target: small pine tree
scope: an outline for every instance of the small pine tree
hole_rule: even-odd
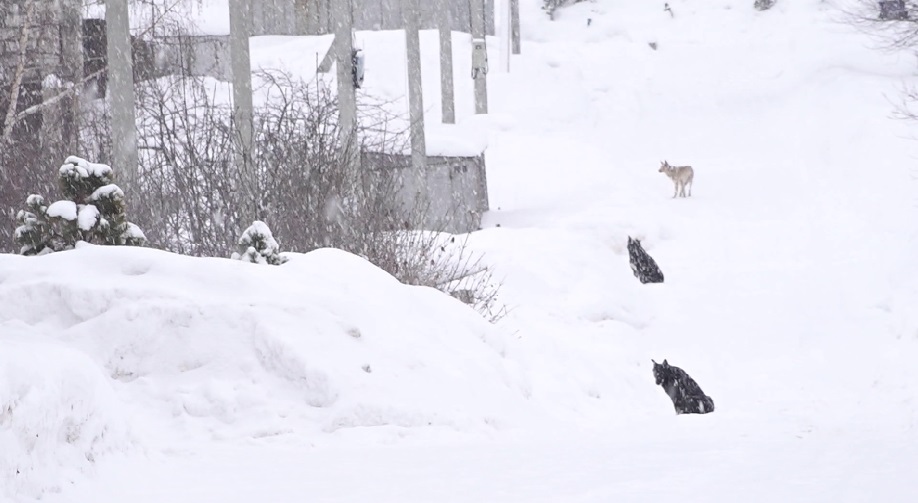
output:
[[[107,165],[91,163],[78,157],[72,156],[67,158],[59,170],[59,185],[64,198],[46,206],[43,196],[33,194],[28,197],[26,203],[27,209],[19,212],[17,219],[20,225],[15,232],[15,240],[21,247],[22,255],[37,255],[71,249],[80,241],[98,244],[142,246],[146,240],[143,232],[135,225],[127,220],[125,214],[124,193],[118,186],[113,184],[113,169]]]
[[[126,245],[139,246],[144,243],[145,238],[138,226],[126,220],[124,197],[124,193],[117,185],[107,184],[95,190],[89,197],[90,203],[85,208],[98,208],[98,224],[93,227],[94,242],[111,245]]]
[[[238,242],[239,252],[233,253],[231,258],[235,260],[240,260],[258,264],[280,265],[287,262],[287,258],[280,256],[279,245],[275,239],[269,227],[263,221],[256,221],[244,231]]]
[[[18,211],[17,221],[20,225],[16,229],[14,235],[15,240],[21,247],[19,252],[23,255],[40,255],[54,251],[51,245],[53,236],[53,230],[47,214],[47,206],[43,197],[33,193],[26,199],[26,209]]]

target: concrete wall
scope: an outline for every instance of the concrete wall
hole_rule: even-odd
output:
[[[400,187],[397,198],[391,202],[390,210],[397,216],[406,216],[414,208],[417,194],[425,194],[424,206],[426,215],[423,224],[423,229],[460,233],[471,232],[480,228],[483,213],[489,209],[488,202],[486,168],[483,154],[475,157],[453,157],[429,156],[426,177],[426,190],[418,186],[421,179],[411,166],[410,155],[393,155],[364,152],[360,158],[364,168],[378,173],[380,184],[394,183]]]
[[[328,34],[331,27],[327,4],[332,0],[253,0],[252,36],[275,35]],[[180,44],[176,37],[158,37],[155,41],[158,64],[164,64],[171,68],[180,68],[185,75],[200,76],[210,76],[226,81],[230,80],[228,42],[226,36],[197,36],[188,38]],[[352,0],[354,7],[355,30],[389,30],[404,28],[401,10],[401,0]],[[470,32],[470,12],[468,0],[451,0],[452,25],[455,31]],[[436,1],[422,1],[421,24],[422,29],[433,29],[437,27]],[[494,0],[486,0],[486,28],[490,35],[494,32]]]
[[[252,35],[311,35],[332,33],[329,4],[333,0],[258,0],[253,3]],[[402,29],[406,26],[402,13],[401,0],[351,0],[353,5],[354,21],[354,30],[389,30]],[[449,0],[453,31],[471,33],[471,20],[469,0]],[[420,16],[421,29],[432,29],[438,27],[436,7],[438,3],[433,0],[423,0],[421,4]],[[494,0],[485,0],[485,27],[488,35],[495,35],[494,8]]]

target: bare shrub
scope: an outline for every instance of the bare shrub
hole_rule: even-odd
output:
[[[237,210],[241,203],[236,184],[239,177],[234,161],[237,145],[234,141],[230,107],[216,99],[216,93],[227,86],[212,79],[167,77],[137,84],[138,156],[140,165],[138,183],[145,197],[134,209],[134,215],[146,230],[151,245],[179,253],[200,256],[227,256],[235,246],[242,229],[242,217]]]
[[[890,51],[898,51],[904,48],[914,47],[918,41],[918,16],[910,15],[911,11],[917,11],[914,1],[906,1],[902,3],[904,16],[888,17],[888,12],[883,4],[888,5],[892,2],[880,2],[876,0],[841,0],[838,4],[837,20],[871,36],[874,41],[874,47],[881,50]]]
[[[257,219],[266,222],[289,252],[305,252],[329,246],[360,255],[407,284],[435,287],[464,301],[493,321],[503,313],[496,300],[498,286],[481,260],[465,243],[435,230],[420,232],[429,206],[421,198],[413,200],[408,211],[395,211],[402,196],[400,179],[360,165],[362,151],[401,153],[408,141],[403,123],[386,111],[384,104],[361,99],[359,129],[349,135],[339,129],[336,97],[318,82],[307,83],[282,72],[258,72],[255,77],[257,95],[263,98],[254,113],[254,137],[251,161],[255,176],[244,173],[235,161],[240,147],[228,103],[228,87],[209,78],[167,78],[138,85],[140,184],[145,198],[131,209],[151,244],[180,253],[209,256],[230,256],[248,219],[240,209],[254,206]]]

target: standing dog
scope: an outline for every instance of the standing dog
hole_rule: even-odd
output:
[[[688,184],[689,188],[688,196],[691,197],[691,188],[693,185],[694,172],[692,166],[671,166],[664,159],[658,171],[666,174],[673,182],[675,187],[673,199],[678,196],[686,197],[685,189]]]
[[[703,414],[714,411],[714,403],[710,396],[705,395],[698,384],[686,373],[680,368],[669,365],[665,359],[661,365],[652,360],[654,365],[653,374],[657,385],[661,385],[672,401],[677,414],[690,414],[694,413]]]
[[[665,280],[663,274],[654,260],[642,247],[639,240],[633,239],[629,235],[627,248],[628,248],[630,264],[634,274],[642,283],[661,283]]]

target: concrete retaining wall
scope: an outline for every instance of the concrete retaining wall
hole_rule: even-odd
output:
[[[259,0],[253,3],[252,35],[312,35],[332,33],[329,5],[332,0]],[[403,29],[406,24],[403,18],[401,0],[351,0],[353,4],[354,30],[388,30]],[[471,33],[471,18],[469,0],[449,0],[452,30]],[[433,0],[422,0],[419,14],[421,29],[432,29],[438,26],[437,2]],[[494,0],[485,0],[485,28],[488,35],[495,35],[494,8]]]
[[[483,154],[472,157],[455,157],[429,156],[426,177],[426,188],[418,187],[422,178],[411,166],[411,155],[393,155],[364,152],[361,159],[364,168],[378,173],[380,184],[394,183],[399,186],[398,195],[388,208],[394,215],[407,220],[410,212],[415,208],[418,194],[423,194],[422,204],[425,210],[423,229],[460,233],[471,232],[480,228],[482,215],[489,209],[488,200],[486,168]]]

